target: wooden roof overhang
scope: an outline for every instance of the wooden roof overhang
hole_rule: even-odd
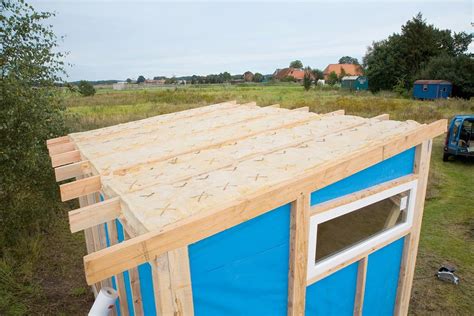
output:
[[[295,201],[303,194],[317,190],[380,162],[445,132],[447,123],[444,119],[427,125],[409,121],[404,122],[390,121],[386,114],[371,118],[344,115],[344,111],[321,114],[310,113],[306,107],[293,110],[282,109],[277,105],[259,108],[255,103],[239,104],[232,101],[149,118],[142,120],[52,139],[47,142],[57,181],[75,178],[79,180],[59,185],[63,201],[98,192],[104,193],[105,201],[71,211],[69,215],[71,231],[75,232],[119,218],[134,238],[85,256],[84,261],[87,283],[92,284],[151,260],[168,251],[191,244],[260,215],[282,205]]]

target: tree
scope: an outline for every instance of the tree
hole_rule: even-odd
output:
[[[339,59],[339,64],[354,64],[359,65],[359,63],[358,59],[350,56],[344,56]]]
[[[318,69],[312,69],[312,72],[316,82],[319,80],[320,80],[324,79],[324,75],[322,70]]]
[[[260,73],[257,72],[254,74],[253,81],[258,83],[263,81],[264,80],[264,76]]]
[[[132,84],[132,81],[129,77],[128,79],[127,77],[126,82],[130,84],[131,82]]]
[[[346,73],[344,69],[345,68],[342,68],[340,73],[338,77],[338,82],[341,82],[343,77],[347,76],[346,75]]]
[[[230,82],[232,79],[232,77],[230,73],[228,72],[224,72],[223,74],[222,72],[222,77],[224,82]]]
[[[308,91],[311,87],[312,79],[312,75],[311,68],[306,66],[303,79],[303,85],[305,90]]]
[[[145,78],[143,75],[141,75],[137,78],[137,82],[136,80],[137,84],[139,84],[145,82],[146,79]]]
[[[27,310],[25,305],[19,306],[29,298],[29,291],[23,289],[31,283],[31,276],[22,273],[35,270],[29,264],[34,264],[34,255],[29,250],[35,239],[36,245],[40,245],[40,235],[46,234],[55,216],[55,212],[64,211],[58,207],[57,187],[51,168],[49,155],[45,144],[47,139],[65,135],[67,131],[64,124],[64,107],[62,101],[63,90],[57,83],[63,83],[61,76],[65,75],[63,65],[64,53],[58,52],[57,38],[47,20],[55,14],[47,12],[38,12],[31,6],[20,0],[5,0],[0,3],[0,62],[1,66],[0,79],[0,202],[0,259],[3,271],[11,271],[12,275],[8,277],[14,284],[0,282],[1,309],[4,314],[18,313]]]
[[[94,87],[90,82],[83,80],[81,80],[78,85],[78,89],[79,93],[83,96],[93,96],[96,92],[95,88]]]
[[[338,77],[337,75],[333,70],[330,74],[329,72],[328,79],[326,81],[327,84],[332,85],[336,84],[338,81]]]
[[[289,66],[290,68],[294,68],[301,69],[303,68],[303,65],[301,61],[299,60],[294,60],[296,61],[292,61]]]
[[[453,57],[443,55],[431,59],[424,67],[421,72],[420,78],[427,78],[437,80],[449,80],[453,85],[452,95],[455,96],[469,99],[474,96],[474,62],[473,58],[465,55],[461,55]]]
[[[453,57],[465,55],[469,45],[472,41],[472,35],[465,33],[453,33],[449,30],[440,30],[431,25],[427,24],[420,13],[401,27],[401,34],[393,34],[386,39],[378,42],[374,42],[368,49],[364,58],[364,66],[370,83],[370,90],[375,91],[382,89],[390,89],[399,83],[399,78],[405,78],[406,88],[410,88],[415,80],[419,76],[422,69],[432,58],[443,55]]]

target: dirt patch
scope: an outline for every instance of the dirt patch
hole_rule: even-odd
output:
[[[71,234],[68,228],[68,224],[65,212],[50,231],[45,237],[43,250],[40,260],[43,264],[39,263],[36,273],[36,278],[42,289],[42,292],[38,301],[33,302],[30,310],[42,315],[56,315],[60,314],[69,315],[86,315],[92,305],[94,298],[85,280],[83,264],[81,259],[86,253],[84,238],[82,233]]]

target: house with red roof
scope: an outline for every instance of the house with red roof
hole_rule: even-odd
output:
[[[360,65],[352,64],[330,64],[323,70],[324,79],[327,80],[329,75],[331,72],[335,72],[338,77],[339,77],[343,70],[344,70],[346,76],[358,76],[363,75],[362,69]]]
[[[302,81],[304,78],[305,70],[296,68],[284,68],[282,69],[276,69],[272,76],[273,79],[278,80],[282,80],[288,77],[292,77],[297,81]],[[314,75],[310,72],[311,79],[314,80]]]

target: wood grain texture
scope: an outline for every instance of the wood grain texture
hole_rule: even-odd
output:
[[[365,257],[360,260],[359,259],[358,268],[357,279],[355,299],[354,306],[354,315],[357,316],[362,316],[363,314],[363,306],[365,290],[366,278],[367,273],[368,257]]]
[[[295,201],[291,205],[290,236],[290,257],[288,283],[288,315],[295,316],[304,314],[305,309],[306,287],[308,252],[309,220],[310,193],[304,193]]]
[[[75,150],[67,152],[51,156],[51,161],[53,169],[54,168],[68,164],[77,162],[81,161],[81,155],[79,150]]]
[[[55,177],[57,182],[77,177],[81,177],[81,178],[85,175],[92,173],[92,169],[89,161],[85,160],[87,161],[82,161],[62,166],[55,168]]]
[[[415,204],[415,210],[412,231],[405,239],[399,278],[396,303],[394,311],[395,315],[407,315],[413,281],[420,235],[427,186],[432,147],[432,138],[424,141],[416,147],[414,172],[419,175],[419,179],[417,193]]]
[[[119,217],[121,212],[120,203],[120,198],[116,197],[116,198],[109,199],[101,202],[86,206],[69,212],[69,219],[70,229],[72,233],[74,233],[85,229],[94,227],[101,224],[111,221]]]
[[[150,260],[168,251],[185,246],[248,220],[275,208],[295,200],[298,196],[298,192],[312,192],[325,186],[335,182],[393,156],[439,134],[446,129],[446,121],[442,120],[429,125],[422,126],[405,134],[398,135],[379,144],[351,154],[342,159],[323,164],[312,170],[307,170],[304,174],[296,175],[289,181],[284,182],[248,195],[244,201],[233,201],[221,204],[219,209],[211,209],[168,226],[159,231],[146,233],[119,245],[88,255],[84,258],[87,282],[91,283]]]
[[[95,193],[101,190],[101,183],[100,176],[93,176],[60,185],[60,192],[62,201],[66,201],[93,193]]]

